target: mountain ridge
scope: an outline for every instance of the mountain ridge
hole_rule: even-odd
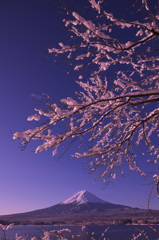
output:
[[[134,218],[138,217],[143,218],[147,215],[147,211],[142,209],[137,208],[133,208],[128,206],[118,204],[114,204],[103,200],[97,197],[93,194],[85,190],[84,190],[77,193],[63,202],[49,207],[32,211],[21,213],[0,216],[0,221],[18,222],[22,224],[38,224],[42,223],[46,224],[61,224],[61,222],[67,224],[95,224],[100,222],[103,224],[112,224],[114,221],[114,219],[130,218]],[[153,215],[159,217],[159,211],[153,211]]]
[[[70,204],[68,203],[76,204],[81,205],[79,204],[84,204],[89,202],[98,203],[107,203],[107,202],[99,198],[93,194],[88,191],[84,190],[83,190],[79,192],[74,195],[70,198],[59,204]]]

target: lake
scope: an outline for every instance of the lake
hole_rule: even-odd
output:
[[[83,231],[84,235],[80,238],[75,237],[74,239],[79,239],[83,240],[87,239],[91,239],[91,233],[94,232],[94,239],[104,239],[104,237],[108,240],[129,240],[133,239],[133,234],[138,235],[143,229],[145,233],[146,233],[150,240],[159,240],[159,235],[156,233],[149,227],[145,225],[110,225],[112,226],[105,225],[107,226],[86,226],[86,227]],[[7,237],[7,239],[12,240],[16,239],[15,238],[16,233],[20,236],[28,236],[27,240],[31,239],[31,237],[36,236],[43,236],[42,232],[44,231],[42,230],[49,231],[53,229],[61,229],[68,228],[73,232],[71,233],[77,234],[81,233],[81,228],[83,227],[77,226],[72,226],[68,227],[62,226],[58,227],[46,226],[38,225],[40,226],[25,225],[27,226],[15,226],[7,231],[6,233]],[[147,239],[142,235],[142,236],[136,239],[140,240]],[[2,229],[1,231],[0,229],[0,239],[2,239],[3,233]],[[101,237],[102,233],[108,228],[109,227],[109,228],[105,234],[105,235]],[[153,226],[159,233],[159,225],[157,226]],[[49,239],[57,239],[53,237],[52,237]]]

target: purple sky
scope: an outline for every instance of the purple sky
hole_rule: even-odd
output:
[[[39,100],[41,94],[46,93],[51,96],[57,101],[61,98],[72,95],[74,93],[76,86],[72,78],[68,76],[64,70],[64,62],[60,61],[54,64],[53,57],[49,55],[47,49],[56,46],[58,42],[66,38],[66,33],[61,22],[62,18],[61,11],[51,0],[2,0],[0,3],[0,29],[1,33],[0,42],[0,107],[1,111],[0,126],[0,215],[21,212],[38,209],[50,206],[63,201],[80,190],[87,190],[91,192],[104,200],[114,203],[127,205],[135,207],[146,208],[151,185],[145,185],[151,182],[142,178],[134,173],[129,173],[118,182],[113,185],[105,186],[101,181],[93,185],[92,177],[86,173],[85,168],[79,160],[71,160],[70,156],[72,152],[67,152],[61,160],[54,160],[51,155],[51,151],[34,154],[35,145],[31,144],[22,152],[18,147],[18,142],[12,140],[12,132],[21,131],[28,127],[27,116],[32,114],[35,103],[32,99],[32,95]],[[154,209],[159,209],[158,199],[151,200],[150,207]]]

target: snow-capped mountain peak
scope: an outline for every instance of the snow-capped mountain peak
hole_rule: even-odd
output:
[[[62,204],[78,204],[76,205],[84,204],[89,202],[96,203],[105,203],[107,202],[97,197],[93,194],[85,190],[84,190],[82,191],[81,191],[77,193],[70,198],[61,203]]]

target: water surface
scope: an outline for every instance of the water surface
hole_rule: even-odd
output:
[[[74,238],[83,240],[87,239],[91,239],[91,233],[94,232],[94,235],[93,235],[96,240],[100,239],[104,239],[104,237],[108,240],[129,240],[133,239],[133,234],[138,235],[141,231],[145,230],[144,231],[147,235],[149,238],[149,240],[159,240],[159,234],[155,233],[149,226],[143,225],[112,225],[110,226],[107,225],[103,226],[88,226],[84,229],[82,238]],[[61,226],[45,226],[41,225],[37,226],[28,225],[26,226],[15,226],[6,232],[8,240],[14,240],[15,238],[16,233],[20,236],[27,236],[27,240],[32,239],[30,238],[34,236],[41,237],[43,236],[43,230],[48,231],[52,230],[53,229],[60,229],[69,228],[72,232],[72,234],[77,234],[81,233],[81,228],[83,227],[77,226],[67,226],[69,227]],[[0,239],[2,239],[3,233],[2,229],[1,231],[0,229]],[[159,233],[159,225],[157,226],[153,226]],[[146,239],[143,235],[142,236],[137,239],[139,240]],[[109,227],[107,231],[103,237],[102,233]],[[52,237],[51,239],[57,239]]]

